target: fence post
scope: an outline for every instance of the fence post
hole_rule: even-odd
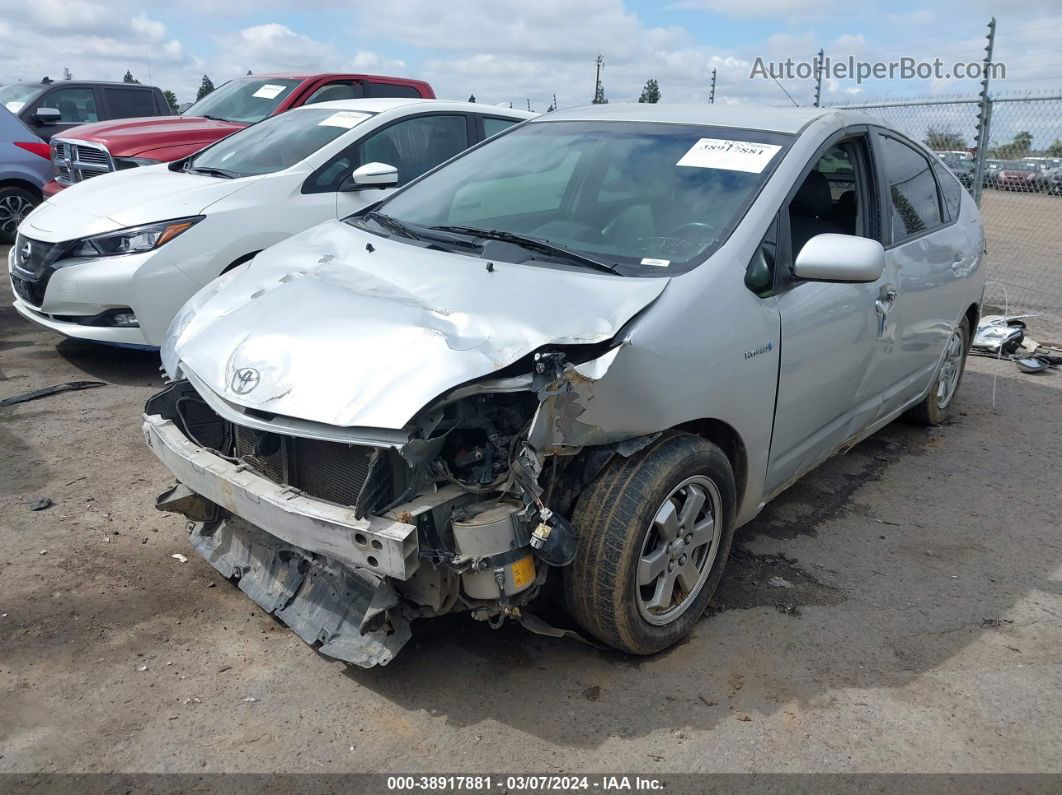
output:
[[[977,205],[980,206],[982,197],[986,152],[990,139],[990,125],[992,105],[992,101],[989,95],[989,77],[992,60],[996,23],[993,16],[988,24],[986,54],[983,64],[984,70],[981,83],[980,106],[978,117],[977,140],[977,158],[973,186],[973,196]]]

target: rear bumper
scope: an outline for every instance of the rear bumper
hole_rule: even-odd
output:
[[[292,487],[280,485],[259,475],[245,464],[233,463],[192,443],[174,423],[157,415],[145,415],[143,421],[144,439],[157,458],[188,488],[273,537],[296,548],[321,555],[355,569],[364,569],[376,575],[404,581],[412,577],[419,565],[417,531],[414,525],[374,516],[357,519],[353,509],[308,497]]]

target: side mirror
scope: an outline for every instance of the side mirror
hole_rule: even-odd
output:
[[[60,110],[53,108],[42,107],[35,110],[34,117],[37,122],[43,124],[55,124],[60,122],[62,117]]]
[[[372,162],[363,165],[354,170],[349,178],[345,180],[339,190],[351,191],[369,188],[387,188],[396,186],[398,181],[398,172],[396,167],[388,164],[377,162]]]
[[[878,241],[849,235],[835,234],[820,234],[810,239],[799,252],[794,263],[793,272],[796,277],[813,281],[864,283],[876,281],[882,274],[885,262],[884,249]]]

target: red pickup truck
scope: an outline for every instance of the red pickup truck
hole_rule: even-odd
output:
[[[55,177],[44,186],[43,193],[47,197],[74,183],[108,172],[180,159],[216,141],[265,118],[303,105],[326,101],[367,97],[408,97],[435,98],[434,91],[428,83],[412,79],[359,74],[295,74],[279,73],[244,77],[228,81],[178,116],[135,118],[82,125],[55,135],[51,140],[51,153]]]

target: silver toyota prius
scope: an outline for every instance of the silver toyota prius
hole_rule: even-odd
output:
[[[364,666],[386,664],[410,637],[410,621],[460,610],[495,627],[514,619],[535,632],[560,633],[535,614],[534,597],[556,588],[581,632],[627,653],[650,654],[675,644],[699,621],[722,575],[735,531],[803,474],[904,413],[930,425],[945,420],[959,385],[984,290],[984,236],[977,206],[952,174],[922,145],[870,116],[845,110],[628,104],[549,113],[497,135],[351,217],[322,224],[269,249],[200,291],[175,318],[161,353],[171,384],[147,403],[143,427],[148,445],[179,482],[158,498],[158,508],[186,515],[192,546],[261,606],[325,654]],[[369,192],[394,183],[391,163],[373,163]]]

